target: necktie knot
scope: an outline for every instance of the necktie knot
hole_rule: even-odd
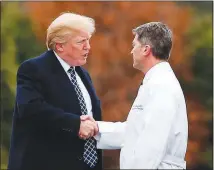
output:
[[[73,66],[71,66],[68,71],[68,73],[71,73],[69,74],[74,73],[75,70]]]

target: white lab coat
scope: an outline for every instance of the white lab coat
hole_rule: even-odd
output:
[[[188,134],[188,126],[186,108],[184,96],[181,87],[168,62],[161,62],[150,69],[145,76],[143,83],[140,87],[136,98],[132,106],[127,119],[126,122],[118,122],[114,123],[110,122],[98,122],[99,130],[100,134],[96,137],[97,141],[97,147],[100,149],[121,149],[120,158],[120,168],[123,169],[186,169],[185,155],[187,146]]]

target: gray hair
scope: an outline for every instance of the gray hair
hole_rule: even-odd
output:
[[[170,55],[170,53],[172,46],[172,33],[168,26],[160,22],[152,22],[141,25],[131,31],[133,32],[133,33],[138,35],[138,41],[143,45],[150,45],[152,50],[153,55],[157,58],[164,60],[168,60]]]

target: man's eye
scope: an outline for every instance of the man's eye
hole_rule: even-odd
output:
[[[76,42],[79,44],[80,44],[84,43],[86,40],[82,40],[80,41]]]

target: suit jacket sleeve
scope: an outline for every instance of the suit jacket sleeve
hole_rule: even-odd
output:
[[[79,131],[80,123],[80,117],[77,115],[71,113],[67,113],[62,110],[51,105],[45,101],[44,93],[42,87],[42,82],[39,75],[38,70],[35,65],[29,61],[22,64],[19,68],[17,74],[17,86],[16,103],[18,110],[18,115],[19,119],[29,123],[36,128],[45,128],[49,130],[60,129],[66,129],[72,132],[76,133]]]

